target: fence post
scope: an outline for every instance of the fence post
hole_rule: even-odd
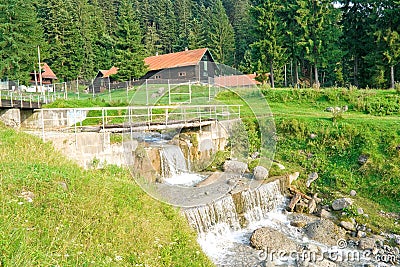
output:
[[[191,83],[189,80],[189,103],[191,103],[192,99],[192,92],[191,87]]]
[[[41,121],[42,139],[44,143],[45,141],[45,131],[44,127],[45,129],[44,118],[44,112],[45,111],[41,110]]]
[[[127,99],[126,100],[129,105],[129,96],[128,85],[128,81],[126,81],[126,95]]]
[[[149,101],[148,90],[148,81],[146,78],[145,84],[146,98],[146,105],[149,105]]]
[[[80,94],[79,89],[79,82],[77,77],[76,82],[76,89],[78,97],[78,101],[80,98],[79,92]]]
[[[92,81],[92,94],[94,100],[95,95],[94,82],[93,78]]]
[[[169,79],[167,80],[168,86],[168,93],[169,105],[171,105],[171,89]]]
[[[112,100],[111,93],[110,76],[109,78],[108,76],[108,84],[109,98],[110,102]]]

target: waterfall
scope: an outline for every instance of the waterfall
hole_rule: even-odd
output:
[[[166,145],[161,148],[162,169],[162,176],[166,178],[168,177],[172,177],[179,174],[184,173],[188,173],[189,171],[187,165],[186,160],[179,146],[173,145]]]
[[[276,181],[265,184],[263,184],[259,187],[253,190],[241,191],[241,197],[244,216],[247,222],[250,223],[264,219],[267,213],[268,212],[276,208],[283,200],[283,196],[280,189],[280,184],[278,179]]]
[[[233,230],[237,230],[241,228],[240,221],[240,216],[244,216],[247,222],[251,223],[265,218],[266,213],[272,210],[282,203],[283,199],[283,196],[280,190],[280,182],[278,180],[273,182],[262,185],[255,189],[240,192],[240,197],[233,197],[229,194],[220,199],[210,204],[203,206],[186,209],[185,208],[184,213],[190,225],[200,233],[204,233],[214,229],[217,224],[224,224]],[[237,207],[241,207],[239,213]]]
[[[232,230],[236,230],[240,229],[240,225],[237,213],[235,208],[235,204],[231,195],[229,194],[219,199],[212,203],[203,206],[186,209],[185,208],[184,213],[190,225],[200,233],[205,233],[219,225],[224,225]]]
[[[186,159],[180,147],[175,145],[165,145],[160,148],[161,166],[161,174],[163,178],[165,183],[172,185],[189,186],[193,186],[206,178],[206,176],[194,173],[190,173],[189,170],[190,162],[186,160]]]

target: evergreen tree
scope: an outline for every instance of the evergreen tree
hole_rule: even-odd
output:
[[[234,60],[234,51],[235,47],[234,34],[233,28],[229,21],[228,17],[222,4],[221,0],[213,0],[209,7],[206,9],[205,22],[205,29],[207,29],[206,36],[207,43],[213,56],[218,62],[223,64],[232,65]]]
[[[76,3],[72,0],[66,0],[62,1],[56,0],[48,0],[43,10],[43,15],[41,19],[45,32],[45,37],[49,45],[49,62],[58,77],[62,80],[76,79],[76,77],[82,77],[80,71],[83,66],[84,49],[82,36],[78,28],[77,18],[74,14],[76,7]]]
[[[10,80],[20,80],[22,84],[29,81],[29,75],[34,69],[38,69],[37,46],[44,48],[43,30],[38,22],[36,12],[31,1],[27,0],[0,0],[0,77]]]
[[[330,61],[337,59],[341,57],[338,43],[341,33],[340,27],[338,25],[340,18],[340,12],[334,8],[330,0],[324,0],[320,1],[314,0],[310,1],[306,0],[296,0],[300,8],[297,11],[296,19],[302,30],[302,39],[300,44],[305,51],[305,58],[311,62],[314,72],[314,83],[316,87],[320,87],[320,83],[318,71],[319,68],[327,67]]]
[[[256,71],[265,73],[269,70],[270,76],[271,88],[275,87],[274,71],[277,66],[281,66],[284,59],[286,50],[283,46],[283,40],[282,36],[283,22],[278,15],[279,12],[282,8],[278,2],[278,1],[259,0],[251,10],[251,15],[254,26],[254,33],[257,41],[251,45],[253,57],[252,58],[258,62]]]
[[[374,32],[373,28],[376,21],[374,4],[374,0],[362,0],[352,1],[347,0],[343,1],[340,1],[341,5],[342,16],[341,25],[343,30],[343,34],[341,38],[341,49],[344,55],[343,60],[344,79],[350,83],[358,87],[366,87],[369,76],[367,69],[366,56],[376,50],[374,36],[370,33]]]
[[[129,0],[121,0],[118,10],[118,28],[116,33],[117,37],[115,54],[116,52],[116,65],[119,69],[117,76],[117,79],[122,80],[130,80],[134,78],[139,78],[145,74],[146,68],[144,65],[144,61],[145,53],[143,45],[141,43],[141,36],[140,25],[136,17],[132,4],[127,1]]]
[[[192,0],[175,0],[174,5],[176,21],[177,29],[177,49],[182,50],[187,47],[189,47],[189,41],[192,30],[192,24],[191,22],[193,18],[192,9]]]
[[[188,48],[193,50],[194,49],[202,48],[207,47],[206,32],[205,34],[204,24],[199,21],[198,19],[194,18],[191,23],[191,27],[188,38]]]

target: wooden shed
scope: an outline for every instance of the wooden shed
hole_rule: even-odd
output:
[[[161,55],[157,55],[145,58],[145,63],[149,70],[141,79],[160,79],[166,80],[166,79],[190,81],[208,82],[208,77],[215,77],[215,67],[214,60],[210,52],[207,48],[200,48],[202,49],[191,50],[187,50],[179,52]]]

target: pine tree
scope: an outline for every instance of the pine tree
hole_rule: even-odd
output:
[[[182,50],[187,47],[189,47],[189,41],[192,30],[192,25],[191,21],[193,20],[192,7],[192,0],[175,0],[174,3],[175,14],[177,29],[177,49]]]
[[[28,0],[0,0],[0,77],[10,80],[20,80],[21,83],[28,83],[30,74],[33,70],[38,68],[37,47],[40,46],[44,48],[43,30],[38,22],[36,12],[32,2]],[[46,53],[42,53],[44,58]]]
[[[296,19],[302,31],[302,39],[299,44],[301,45],[305,52],[305,57],[312,65],[314,72],[314,85],[319,88],[320,84],[318,69],[321,67],[326,67],[331,59],[340,58],[340,53],[338,43],[341,33],[340,27],[338,25],[340,18],[340,14],[338,10],[334,8],[330,0],[324,0],[320,1],[314,0],[310,1],[306,0],[297,0],[297,3],[300,8],[297,11]]]
[[[116,65],[119,69],[116,78],[120,80],[130,80],[134,78],[139,78],[145,74],[146,68],[144,65],[144,61],[145,53],[143,45],[141,43],[142,36],[139,23],[132,5],[126,0],[121,0],[118,10],[118,28],[116,33],[117,37],[115,54],[116,52]]]
[[[275,79],[274,72],[277,66],[280,66],[284,62],[286,50],[283,46],[283,40],[282,36],[283,22],[278,15],[279,12],[282,8],[277,1],[260,0],[256,2],[256,4],[251,10],[251,15],[254,26],[254,33],[257,40],[251,45],[252,49],[253,59],[257,61],[258,63],[256,71],[266,73],[268,68],[270,77],[271,87],[275,88]]]
[[[229,65],[233,65],[234,59],[234,51],[235,47],[234,34],[233,28],[229,21],[228,17],[222,4],[221,0],[213,0],[209,7],[206,9],[205,22],[205,29],[207,29],[206,36],[207,43],[214,58],[220,63]]]

